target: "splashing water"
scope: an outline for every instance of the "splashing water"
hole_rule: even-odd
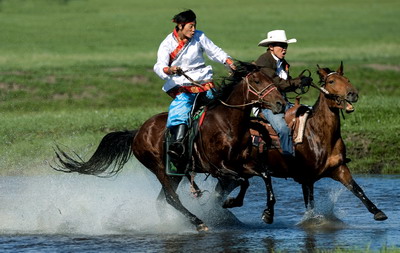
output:
[[[274,181],[275,192],[278,199],[276,206],[274,224],[268,225],[261,221],[261,214],[265,207],[265,186],[261,179],[253,178],[243,207],[231,209],[235,217],[228,211],[220,208],[220,204],[213,199],[214,180],[203,181],[200,176],[195,179],[202,190],[206,190],[200,200],[191,196],[187,180],[177,189],[181,200],[186,207],[201,218],[210,228],[209,233],[198,234],[193,226],[178,212],[166,203],[158,212],[156,200],[161,188],[160,184],[150,172],[138,164],[127,164],[126,168],[116,178],[108,179],[73,174],[53,173],[47,176],[25,177],[0,177],[0,237],[2,249],[6,248],[13,252],[24,248],[28,251],[43,252],[46,248],[50,253],[61,250],[68,251],[112,252],[119,251],[162,252],[215,251],[216,248],[227,251],[253,251],[257,252],[280,251],[308,251],[340,248],[347,249],[365,249],[366,245],[374,250],[379,250],[383,245],[400,247],[398,240],[400,232],[398,218],[400,211],[398,205],[393,204],[400,194],[398,186],[400,181],[400,177],[358,177],[365,190],[389,216],[388,221],[376,222],[357,199],[341,185],[331,180],[322,180],[315,185],[316,208],[305,213],[301,191],[297,183],[279,179]]]
[[[0,230],[4,234],[10,233],[83,234],[107,234],[124,233],[128,231],[146,233],[194,232],[193,226],[189,223],[185,217],[168,204],[157,206],[157,197],[161,189],[161,185],[152,174],[140,166],[134,164],[135,172],[123,171],[117,177],[109,179],[73,174],[57,174],[45,176],[25,177],[2,177],[0,184],[4,186],[0,194],[0,220]],[[213,182],[197,180],[203,189],[207,189],[199,200],[190,195],[188,182],[183,182],[178,189],[178,193],[184,205],[191,211],[212,225],[220,223],[225,220],[238,220],[228,211],[216,206],[216,203],[212,200]]]
[[[335,205],[338,201],[341,195],[345,190],[344,188],[337,189],[331,188],[328,194],[328,198],[325,198],[326,201],[320,201],[316,202],[315,208],[306,210],[303,217],[297,225],[305,229],[319,229],[323,230],[338,229],[344,228],[346,226],[344,222],[339,218],[345,215],[341,209],[339,212],[335,212]]]

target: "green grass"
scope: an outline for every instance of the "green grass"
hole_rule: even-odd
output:
[[[311,69],[316,80],[316,66],[337,68],[343,60],[346,75],[360,91],[360,99],[353,114],[347,115],[342,124],[349,155],[353,160],[351,167],[355,173],[400,173],[399,120],[398,112],[400,91],[397,86],[400,75],[400,39],[398,35],[400,2],[396,1],[351,0],[329,1],[285,1],[233,0],[228,2],[220,0],[188,1],[84,0],[0,0],[0,119],[0,169],[2,174],[31,174],[52,172],[46,162],[52,160],[52,148],[56,143],[68,146],[82,154],[90,155],[102,137],[109,131],[136,128],[153,114],[167,110],[171,99],[161,91],[163,82],[152,71],[159,44],[173,28],[172,16],[185,8],[191,8],[198,14],[198,29],[204,31],[219,46],[235,58],[248,61],[254,60],[266,49],[257,47],[257,43],[265,37],[267,31],[274,29],[285,29],[289,38],[296,37],[299,42],[290,46],[287,58],[292,65],[291,74],[296,75],[306,68]],[[303,95],[302,103],[313,104],[318,96],[316,90]],[[226,69],[213,63],[217,77],[226,75]]]

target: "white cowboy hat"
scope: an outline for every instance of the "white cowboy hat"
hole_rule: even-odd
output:
[[[287,40],[286,34],[284,30],[274,30],[269,32],[268,31],[267,38],[259,42],[258,46],[268,47],[268,45],[274,42],[288,43],[294,43],[298,41],[295,38]]]

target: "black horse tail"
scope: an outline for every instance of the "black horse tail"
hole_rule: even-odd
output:
[[[68,173],[76,172],[82,174],[94,175],[101,177],[110,177],[115,175],[121,171],[132,155],[132,151],[131,148],[133,139],[139,130],[135,130],[131,131],[121,131],[108,133],[101,141],[97,149],[90,159],[86,162],[78,155],[74,152],[75,159],[60,149],[60,147],[56,146],[55,151],[56,157],[55,156],[56,166],[50,166],[55,170]]]

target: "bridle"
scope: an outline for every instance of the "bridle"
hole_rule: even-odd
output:
[[[230,107],[236,108],[239,107],[243,107],[256,104],[266,104],[264,97],[265,97],[273,91],[277,89],[277,87],[272,83],[267,86],[260,91],[259,91],[251,85],[248,77],[253,73],[250,73],[242,79],[246,82],[248,95],[250,92],[256,96],[257,96],[257,100],[252,100],[251,102],[239,105],[232,105],[228,104],[221,100],[219,101],[224,105]]]
[[[316,89],[317,89],[322,93],[324,94],[326,98],[333,100],[339,105],[343,103],[344,101],[349,102],[349,101],[345,99],[345,97],[336,94],[332,94],[327,90],[324,87],[329,76],[335,75],[339,75],[340,74],[336,72],[332,72],[328,74],[327,74],[325,78],[322,81],[322,78],[319,82],[319,86],[311,82],[310,86],[311,86]],[[299,76],[303,76],[304,73],[307,72],[309,78],[311,75],[311,71],[308,69],[304,69]],[[308,89],[305,89],[304,86],[299,88],[301,89],[301,93],[297,93],[296,91],[296,94],[300,95],[308,92]]]
[[[345,101],[349,103],[351,103],[344,97],[336,94],[332,94],[327,90],[324,87],[326,83],[329,76],[336,75],[340,75],[340,74],[336,72],[332,72],[328,74],[327,74],[325,78],[322,81],[322,78],[319,82],[319,86],[311,82],[311,84],[309,85],[318,90],[325,95],[326,98],[333,100],[339,105],[343,103]],[[303,76],[304,73],[307,72],[309,78],[311,75],[311,71],[308,69],[304,69],[299,76]],[[307,90],[309,89],[305,90],[304,87],[300,87],[300,88],[302,92],[296,94],[300,95],[305,93],[309,91]]]
[[[317,89],[324,94],[325,94],[325,97],[329,99],[334,100],[337,104],[338,105],[342,104],[344,102],[351,103],[343,96],[341,96],[336,94],[332,94],[327,90],[324,87],[326,84],[328,77],[334,75],[338,75],[340,74],[336,72],[332,72],[328,74],[327,74],[325,78],[319,82],[320,86],[318,86],[313,83],[312,82],[311,86]]]

